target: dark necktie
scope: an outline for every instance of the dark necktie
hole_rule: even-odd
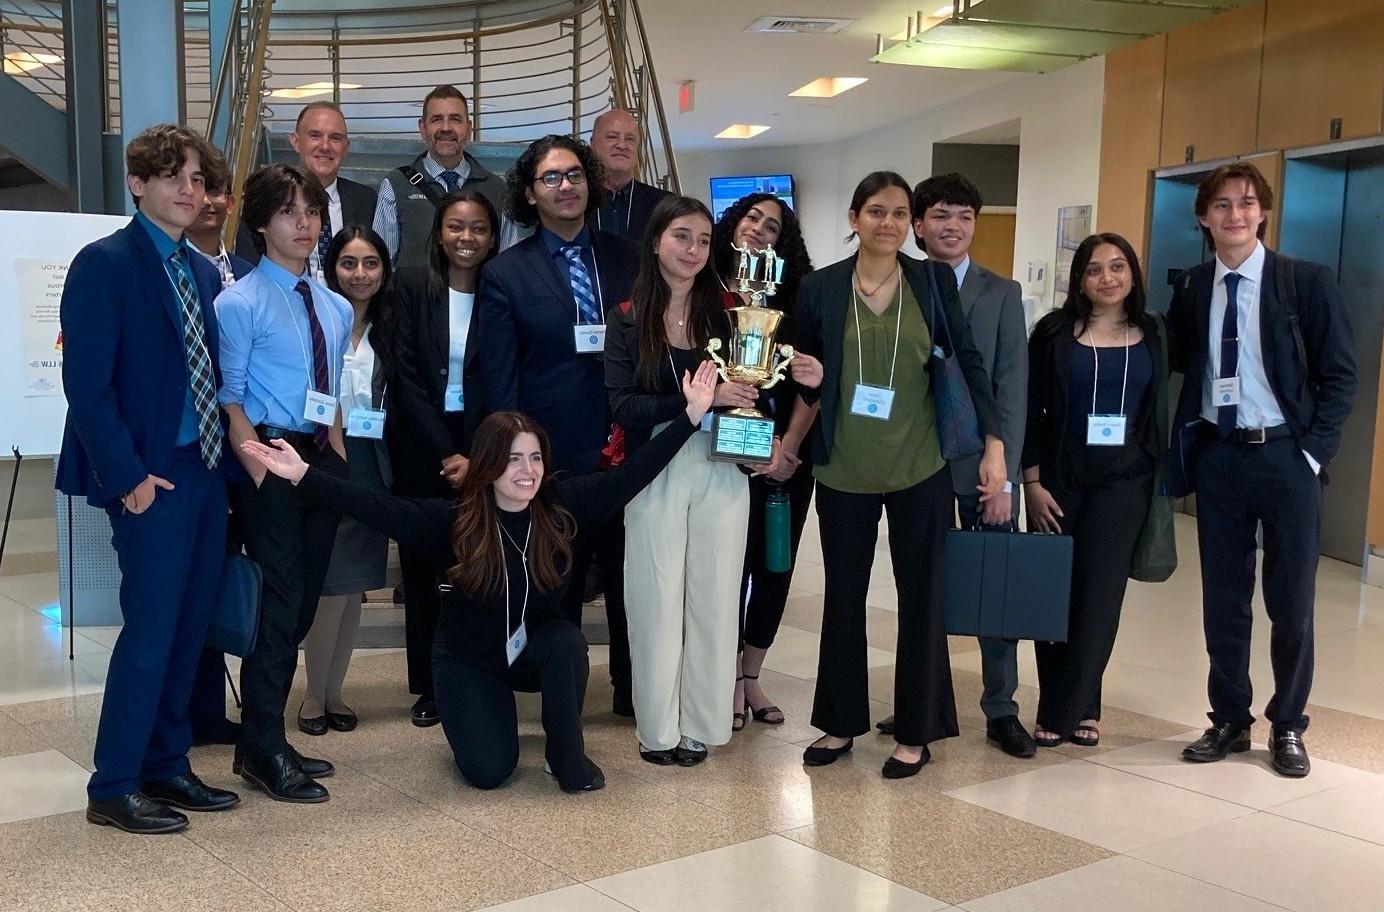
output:
[[[169,274],[173,278],[182,316],[183,338],[187,366],[194,407],[197,417],[199,447],[204,464],[210,469],[215,469],[222,455],[223,439],[216,401],[214,374],[207,346],[205,326],[197,295],[183,269],[186,256],[183,248],[179,246],[168,259]]]
[[[602,317],[596,303],[596,299],[590,277],[582,258],[580,245],[573,244],[563,247],[562,251],[569,263],[569,283],[579,310],[580,322],[586,324],[598,324],[602,322]]]
[[[325,269],[327,254],[333,235],[329,210],[323,210],[322,215],[322,222],[317,244],[318,269]]]
[[[1238,336],[1238,285],[1242,277],[1238,273],[1230,272],[1225,276],[1226,300],[1226,309],[1222,328],[1220,362],[1220,377],[1225,378],[1238,376],[1239,341]],[[1217,426],[1221,438],[1229,437],[1237,426],[1238,408],[1236,404],[1221,405],[1217,403]]]
[[[445,170],[439,175],[449,193],[454,191],[459,187],[461,180],[459,173],[451,170]]]
[[[331,388],[328,365],[325,337],[315,309],[310,287],[307,282],[300,280],[294,288],[303,299],[306,307],[311,336],[314,386],[317,392],[330,394]],[[329,444],[328,427],[320,424],[314,424],[314,441],[320,450],[325,450]]]

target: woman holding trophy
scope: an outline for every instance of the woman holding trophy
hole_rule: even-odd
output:
[[[903,178],[894,172],[873,172],[857,185],[848,211],[852,235],[860,240],[857,254],[805,277],[797,298],[796,345],[802,352],[822,358],[824,375],[819,388],[807,381],[798,409],[820,402],[820,420],[811,434],[826,587],[812,724],[826,733],[803,753],[807,766],[827,765],[852,750],[853,738],[870,730],[866,647],[866,601],[881,509],[887,514],[891,558],[898,595],[898,634],[894,689],[895,749],[881,770],[886,779],[912,777],[930,760],[929,742],[959,734],[939,593],[944,534],[953,522],[953,494],[944,450],[954,457],[983,450],[979,471],[981,502],[1002,494],[1006,472],[996,405],[961,308],[954,274],[948,265],[917,261],[899,252],[912,228],[911,190]],[[969,392],[978,426],[961,435],[939,425],[939,410]]]
[[[798,385],[787,379],[769,391],[768,401],[776,432],[783,442],[777,472],[751,477],[748,540],[740,598],[741,612],[740,654],[733,697],[733,732],[742,729],[750,716],[763,724],[780,725],[786,720],[782,711],[768,699],[759,683],[761,668],[779,627],[786,606],[796,555],[811,502],[813,483],[807,435],[817,411],[811,408],[795,414]],[[813,269],[794,210],[772,193],[752,193],[727,208],[712,232],[712,258],[727,308],[752,304],[751,293],[738,290],[736,279],[738,250],[746,249],[758,255],[771,248],[784,266],[782,283],[764,303],[785,315],[777,328],[777,339],[792,339],[792,314],[799,281]],[[767,529],[776,510],[786,510],[788,522],[777,526],[780,536],[786,528],[788,542],[774,541]]]

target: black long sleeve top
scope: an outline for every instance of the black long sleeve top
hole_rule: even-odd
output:
[[[455,500],[440,498],[418,499],[392,496],[369,491],[311,467],[298,485],[306,494],[417,551],[441,571],[468,557],[453,553],[451,531],[455,518]],[[508,604],[503,583],[497,591],[469,594],[458,588],[443,592],[439,629],[451,650],[484,669],[501,670],[507,667],[505,644],[512,630],[518,627],[527,570],[519,555],[527,522],[527,508],[516,514],[501,514],[501,524],[517,546],[501,535],[510,589]],[[630,501],[660,473],[697,429],[685,417],[672,423],[614,471],[548,478],[538,496],[567,509],[577,521],[574,548],[580,550],[584,538]],[[530,625],[561,618],[560,601],[570,579],[565,575],[557,588],[543,591],[530,579],[526,621]]]

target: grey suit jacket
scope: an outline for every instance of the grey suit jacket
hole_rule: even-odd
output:
[[[1000,414],[1000,436],[1003,442],[1008,476],[1017,491],[1020,481],[1020,467],[1027,407],[1028,361],[1027,331],[1019,283],[998,276],[972,260],[960,289],[961,307],[967,318],[975,346],[981,353]],[[954,491],[958,494],[977,494],[979,455],[950,462]]]

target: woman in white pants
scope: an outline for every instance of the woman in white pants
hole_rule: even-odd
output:
[[[625,585],[632,667],[633,698],[641,758],[654,764],[692,766],[707,758],[707,745],[725,744],[731,735],[732,694],[738,634],[738,606],[749,510],[748,475],[738,464],[710,460],[710,433],[695,433],[664,471],[626,507]],[[698,200],[672,196],[659,204],[651,215],[630,300],[607,313],[606,378],[614,420],[622,430],[626,454],[635,451],[678,413],[679,378],[704,360],[711,337],[727,338],[727,323],[718,283],[708,264],[712,227],[711,215]],[[723,382],[717,386],[714,407],[754,407],[759,391],[743,383]]]

